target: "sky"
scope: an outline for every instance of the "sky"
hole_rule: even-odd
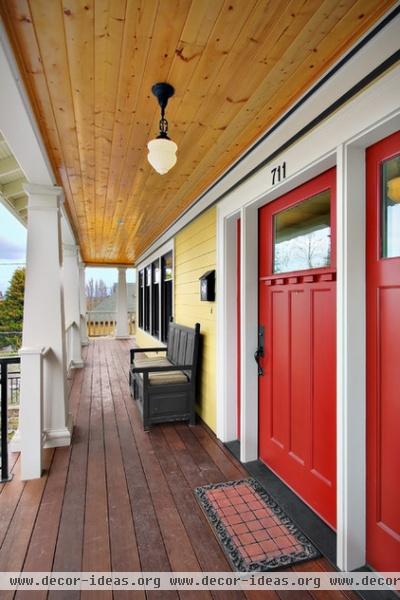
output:
[[[0,291],[4,293],[7,288],[15,269],[25,265],[26,249],[26,229],[0,202]]]
[[[0,291],[4,294],[10,282],[12,275],[17,267],[25,265],[26,255],[26,229],[0,202]],[[118,281],[117,269],[113,268],[86,268],[86,280],[91,278],[96,279],[102,279],[109,288]],[[127,269],[127,282],[135,282],[135,269]]]

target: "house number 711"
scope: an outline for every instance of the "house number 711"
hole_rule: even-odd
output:
[[[271,169],[272,179],[272,185],[274,185],[280,182],[284,179],[286,178],[286,162],[283,162],[282,164],[278,166]]]

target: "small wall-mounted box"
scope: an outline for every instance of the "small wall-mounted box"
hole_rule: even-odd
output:
[[[212,270],[205,273],[199,278],[200,282],[200,297],[201,301],[207,301],[211,302],[215,301],[215,270]]]

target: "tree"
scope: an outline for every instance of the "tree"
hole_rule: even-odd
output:
[[[86,286],[86,294],[88,310],[92,310],[101,300],[109,295],[109,291],[105,283],[102,279],[98,280],[94,280],[92,278],[87,281]]]
[[[9,286],[5,294],[4,300],[0,304],[0,332],[21,332],[21,334],[13,335],[0,335],[0,346],[3,347],[10,345],[15,349],[19,348],[21,344],[23,316],[25,281],[25,268],[20,268],[15,271],[13,275]]]

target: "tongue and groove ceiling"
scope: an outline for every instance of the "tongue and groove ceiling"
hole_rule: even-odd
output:
[[[83,259],[88,263],[131,263],[270,125],[393,4],[392,0],[25,0],[0,0],[0,11],[14,49],[50,159],[59,182],[65,190],[67,208],[78,237]],[[149,89],[157,81],[168,81],[177,89],[167,108],[170,136],[178,145],[178,163],[167,175],[159,176],[147,162],[147,142],[158,132],[159,108]]]

